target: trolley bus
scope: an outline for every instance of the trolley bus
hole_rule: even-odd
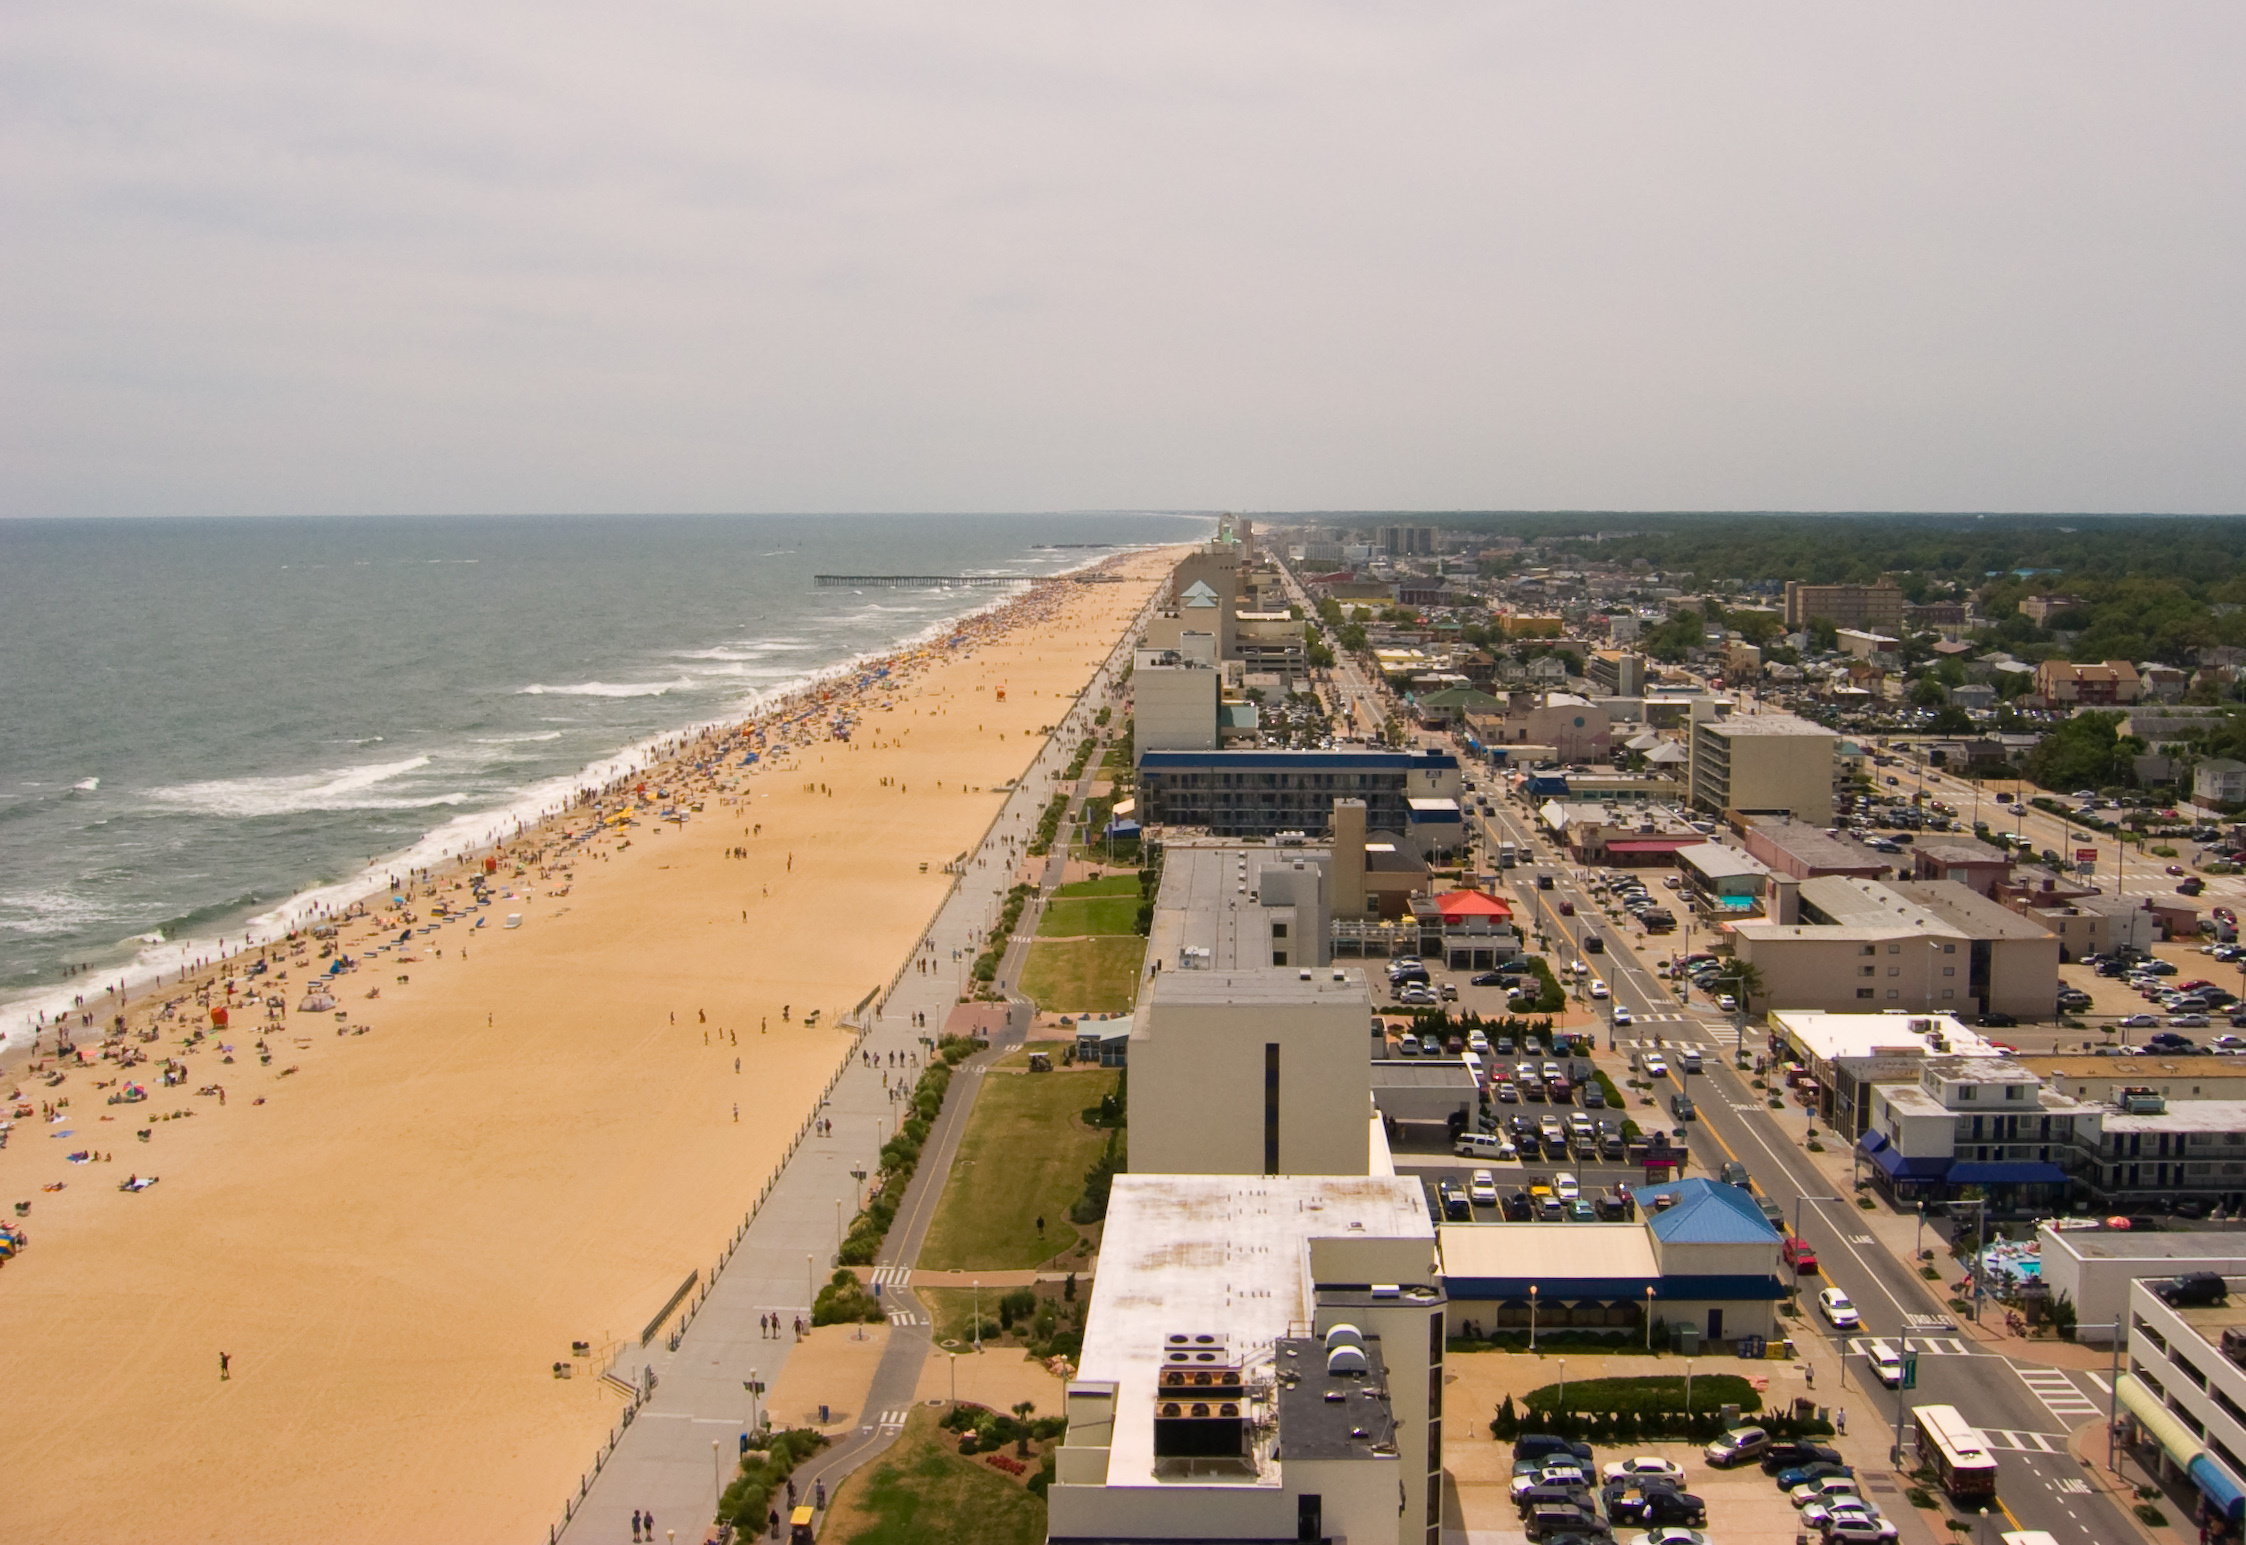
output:
[[[1953,1405],[1926,1405],[1911,1408],[1920,1460],[1934,1469],[1944,1491],[1952,1498],[1961,1501],[1994,1496],[1998,1465],[1982,1434],[1967,1422]]]

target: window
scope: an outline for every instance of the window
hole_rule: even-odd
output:
[[[1901,945],[1898,943],[1891,943],[1888,947],[1888,953],[1892,955],[1901,953]]]
[[[1874,990],[1870,988],[1858,988],[1855,995],[1859,999],[1870,999],[1874,997]]]
[[[1886,995],[1888,999],[1893,1000],[1899,999],[1900,994],[1897,989],[1889,988]]]
[[[2015,1084],[2006,1086],[2005,1095],[2006,1100],[2020,1100],[2024,1095],[2024,1086]]]
[[[1867,956],[1877,953],[1874,945],[1868,944],[1860,946],[1860,954]]]
[[[1892,965],[1887,969],[1887,975],[1891,977],[1898,977],[1900,974],[1900,967]]]
[[[1942,999],[1954,999],[1956,995],[1954,989],[1948,988],[1944,988],[1941,994]]]
[[[1957,1097],[1960,1102],[1971,1102],[1977,1098],[1977,1086],[1968,1084],[1958,1086]]]
[[[1955,966],[1944,966],[1943,973],[1944,977],[1954,978],[1955,970]]]
[[[1282,921],[1273,923],[1271,936],[1275,939],[1284,939],[1288,937],[1288,924]]]
[[[1870,965],[1866,965],[1859,968],[1859,972],[1860,976],[1867,977],[1873,976],[1876,972],[1876,968]]]
[[[1956,950],[1955,943],[1945,943],[1942,947],[1942,953],[1947,954],[1954,954]]]

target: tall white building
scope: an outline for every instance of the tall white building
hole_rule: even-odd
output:
[[[1114,1181],[1079,1373],[1067,1388],[1068,1432],[1048,1495],[1050,1542],[1335,1540],[1440,1545],[1444,1306],[1432,1225],[1418,1182],[1396,1177],[1130,1175]]]
[[[1130,1163],[1133,1173],[1364,1176],[1372,1165],[1371,1065],[1366,1050],[1373,1003],[1361,968],[1166,969],[1151,977],[1140,997],[1128,1051],[1132,1082]]]

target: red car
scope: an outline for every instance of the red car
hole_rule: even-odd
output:
[[[1563,899],[1558,902],[1558,912],[1564,916],[1574,916],[1575,908],[1571,900]]]
[[[1818,1271],[1818,1262],[1814,1250],[1797,1236],[1788,1236],[1782,1244],[1782,1260],[1799,1274],[1810,1274]]]

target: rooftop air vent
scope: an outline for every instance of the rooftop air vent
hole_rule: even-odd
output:
[[[1327,1372],[1334,1376],[1363,1374],[1369,1372],[1369,1362],[1363,1349],[1357,1346],[1342,1346],[1330,1350],[1327,1359]]]
[[[1363,1335],[1355,1325],[1342,1321],[1330,1327],[1324,1335],[1324,1343],[1328,1350],[1344,1345],[1362,1346],[1364,1342]]]

